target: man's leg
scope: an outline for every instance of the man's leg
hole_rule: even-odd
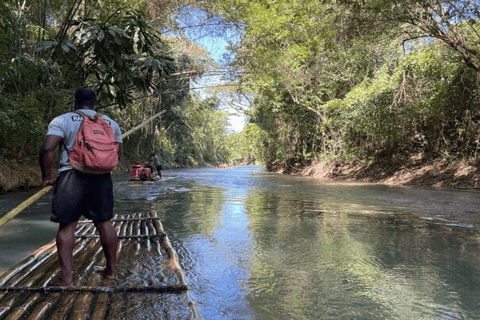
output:
[[[161,167],[160,166],[156,166],[157,172],[159,177],[162,178],[161,173]]]
[[[103,276],[109,279],[113,279],[117,277],[116,262],[116,254],[118,243],[116,231],[111,224],[110,219],[102,222],[94,222],[100,236],[100,240],[106,260],[107,264],[105,269],[100,272]]]
[[[75,232],[78,221],[68,223],[60,223],[58,231],[56,237],[56,243],[58,254],[59,261],[62,273],[61,277],[57,280],[53,281],[49,284],[59,286],[73,286],[73,250],[75,246]]]

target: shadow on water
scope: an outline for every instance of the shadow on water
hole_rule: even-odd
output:
[[[480,197],[479,193],[391,187],[381,185],[331,182],[272,174],[257,166],[245,166],[224,170],[207,168],[164,171],[165,180],[146,185],[130,185],[123,183],[127,176],[115,176],[115,209],[117,214],[124,215],[153,210],[157,211],[176,250],[190,286],[189,296],[194,302],[202,319],[480,319],[480,303],[477,298],[480,294],[480,218],[479,213]],[[54,237],[56,226],[48,222],[49,201],[48,195],[28,212],[10,222],[10,227],[0,233],[1,268],[5,270],[31,251]],[[119,259],[121,277],[132,283],[155,283],[162,280],[166,267],[145,251]],[[164,312],[181,315],[183,311],[175,309],[178,303],[155,296],[145,303],[131,298],[131,305],[122,307],[141,320],[162,317],[158,313]],[[20,199],[0,196],[0,206]]]

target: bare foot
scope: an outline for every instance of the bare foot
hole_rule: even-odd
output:
[[[60,276],[58,277],[53,279],[48,282],[47,286],[51,286],[68,287],[72,287],[73,285],[73,281],[68,281],[64,280],[62,276]]]
[[[96,273],[109,280],[115,280],[117,278],[116,273],[113,273],[106,268],[102,269],[100,268],[95,270]]]
[[[180,267],[177,260],[175,258],[171,258],[170,260],[169,258],[169,265],[171,270],[174,271],[180,270]]]

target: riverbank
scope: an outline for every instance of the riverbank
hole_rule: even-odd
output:
[[[338,161],[326,162],[318,161],[298,173],[303,176],[309,176],[320,179],[329,179],[378,183],[389,185],[408,186],[418,186],[445,189],[461,190],[480,191],[480,161],[449,161],[445,159],[423,159],[419,156],[415,156],[408,159],[404,159],[395,163],[383,161],[372,162],[363,164],[356,162],[344,162]]]
[[[420,186],[445,189],[452,189],[476,191],[480,191],[480,161],[448,161],[444,159],[426,160],[419,157],[412,157],[396,163],[382,161],[366,163],[333,161],[327,162],[317,161],[310,166],[297,172],[297,174],[322,179],[327,179],[379,183],[390,185],[409,186]],[[41,183],[41,172],[37,163],[24,163],[10,162],[8,163],[0,163],[0,194],[13,191],[26,190],[33,187],[39,187]],[[126,162],[122,161],[113,174],[118,174],[128,172],[128,166]]]
[[[14,161],[0,163],[0,194],[4,194],[8,192],[27,190],[36,187],[40,187],[42,182],[41,171],[38,163],[21,163]],[[128,167],[127,162],[121,161],[113,173],[118,174],[128,172]]]
[[[30,188],[40,186],[42,181],[40,168],[38,164],[28,163],[19,163],[15,161],[11,161],[4,163],[5,162],[0,163],[0,194],[4,194],[8,192],[15,191],[26,190]]]
[[[10,192],[26,190],[31,188],[40,187],[42,182],[41,171],[38,163],[21,163],[14,161],[8,162],[0,162],[0,195]],[[114,175],[119,174],[128,173],[130,167],[131,161],[120,160],[118,165],[113,172]],[[174,166],[164,165],[163,169],[181,168],[179,166]]]

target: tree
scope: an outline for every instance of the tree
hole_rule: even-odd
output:
[[[478,88],[474,85],[478,70],[477,52],[479,3],[475,1],[406,0],[401,2],[377,0],[309,1],[268,1],[258,0],[247,3],[233,0],[217,2],[217,10],[236,23],[243,32],[241,42],[230,47],[238,59],[232,65],[241,74],[240,85],[257,94],[250,120],[264,130],[263,143],[267,169],[294,171],[308,165],[314,158],[368,160],[379,158],[395,161],[418,151],[433,156],[440,155],[477,156],[478,145],[476,132],[479,128]]]
[[[55,116],[70,109],[73,92],[79,87],[88,86],[96,91],[100,100],[98,106],[102,112],[113,114],[123,128],[128,129],[163,109],[167,110],[166,121],[174,114],[174,109],[183,107],[189,94],[189,82],[201,74],[206,62],[204,53],[188,55],[170,45],[176,43],[157,32],[172,21],[150,21],[155,12],[141,9],[155,5],[153,1],[131,1],[117,0],[106,2],[83,0],[60,1],[56,0],[32,1],[27,0],[18,5],[16,1],[5,1],[0,4],[0,28],[3,32],[0,36],[0,116],[0,133],[9,138],[0,141],[0,156],[13,157],[17,155],[36,154],[47,124]],[[160,125],[157,121],[136,134],[139,142],[132,146],[132,155],[140,155],[139,148],[148,145],[148,153],[156,146],[152,142]],[[186,2],[169,3],[174,10],[181,8]]]
[[[399,34],[404,34],[404,41],[420,38],[432,38],[437,39],[448,45],[458,53],[465,64],[478,73],[480,69],[480,49],[478,45],[480,34],[480,26],[478,22],[480,15],[480,3],[475,0],[464,0],[460,1],[446,0],[416,0],[400,1],[369,0],[365,1],[349,0],[343,0],[339,2],[344,4],[352,10],[352,24],[350,28],[369,30],[373,32],[387,28],[393,29]]]
[[[243,131],[239,132],[234,132],[227,135],[227,145],[229,150],[228,155],[228,160],[229,162],[236,159],[251,159],[256,161],[256,163],[262,163],[265,158],[263,152],[263,145],[265,137],[265,132],[257,125],[253,123],[248,123],[245,127]]]

